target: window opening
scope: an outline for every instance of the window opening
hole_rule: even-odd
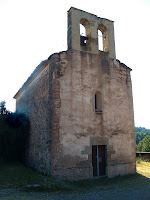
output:
[[[102,51],[107,52],[109,51],[108,46],[108,34],[107,36],[108,32],[107,34],[107,29],[103,24],[99,24],[98,27],[98,50]]]
[[[98,49],[101,51],[103,51],[103,35],[101,31],[99,29],[98,32]]]
[[[90,28],[89,23],[86,19],[81,19],[80,24],[80,45],[83,46],[89,46],[89,42],[88,41],[90,32]]]
[[[80,36],[86,36],[86,31],[85,27],[81,24],[80,25]]]
[[[100,113],[102,112],[102,107],[101,98],[101,94],[98,90],[95,94],[95,112]]]
[[[86,37],[86,31],[85,27],[81,24],[80,25],[80,45],[83,46],[87,46],[87,43],[88,37]]]

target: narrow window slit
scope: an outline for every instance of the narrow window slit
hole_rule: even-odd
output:
[[[98,113],[102,113],[102,105],[101,98],[101,94],[98,90],[95,94],[95,112]]]

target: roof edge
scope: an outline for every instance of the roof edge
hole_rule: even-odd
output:
[[[68,13],[73,9],[74,10],[78,10],[78,11],[86,13],[98,18],[107,20],[111,22],[115,22],[112,20],[108,20],[110,19],[100,17],[96,15],[86,11],[73,7],[69,7],[71,8],[67,11]]]
[[[35,78],[47,65],[49,61],[47,60],[49,59],[42,61],[35,69],[24,83],[22,86],[14,96],[13,98],[16,99],[17,99],[17,98],[19,95],[27,86],[28,85],[32,82]]]
[[[23,92],[23,91],[27,86],[28,85],[32,82],[43,69],[48,65],[51,58],[56,55],[61,55],[59,54],[63,53],[67,51],[62,51],[60,52],[51,54],[48,58],[48,59],[45,60],[40,63],[34,70],[28,78],[24,83],[22,86],[14,96],[14,97],[12,98],[17,99],[21,92]]]

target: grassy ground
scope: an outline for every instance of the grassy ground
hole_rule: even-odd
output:
[[[43,176],[26,167],[19,163],[13,163],[0,165],[0,199],[29,199],[30,200],[31,194],[38,195],[39,197],[31,198],[32,199],[46,199],[45,195],[52,194],[53,192],[70,194],[74,193],[74,194],[92,191],[107,191],[107,193],[117,190],[122,190],[128,192],[135,190],[140,190],[150,184],[150,162],[146,162],[139,160],[137,162],[137,174],[124,176],[119,176],[112,179],[109,179],[105,177],[85,180],[79,181],[66,181],[54,178],[50,176],[49,177]],[[17,193],[20,197],[14,196],[15,194],[11,194],[11,190],[16,193],[17,191],[22,193]],[[40,192],[40,196],[39,196],[39,192]]]
[[[18,189],[19,188],[27,190],[38,190],[38,191],[42,190],[55,191],[63,190],[66,188],[64,188],[54,180],[54,178],[50,176],[49,177],[43,176],[42,175],[35,172],[31,169],[26,167],[23,165],[19,163],[8,163],[10,164],[6,164],[0,165],[0,189],[14,188]]]
[[[150,162],[145,162],[143,161],[138,159],[137,162],[136,169],[137,167],[137,173],[142,175],[148,178],[150,178]]]

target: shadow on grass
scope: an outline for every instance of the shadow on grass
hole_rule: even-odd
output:
[[[150,179],[139,174],[132,174],[134,175],[119,176],[111,179],[106,177],[100,178],[89,179],[77,181],[70,181],[66,180],[54,179],[53,182],[49,183],[49,185],[37,186],[39,187],[24,188],[24,191],[29,192],[33,191],[38,192],[58,192],[58,191],[70,193],[77,192],[87,192],[93,190],[106,191],[119,189],[124,191],[141,190],[142,188],[146,188],[150,183]]]
[[[140,189],[149,185],[150,183],[150,179],[139,174],[128,175],[124,176],[119,176],[111,179],[106,177],[89,179],[77,181],[73,181],[63,180],[49,176],[44,176],[35,172],[31,169],[26,167],[23,165],[19,163],[9,163],[0,165],[0,190],[9,188],[9,189],[13,188],[18,189],[22,191],[29,192],[33,191],[38,192],[59,192],[57,191],[66,192],[80,192],[89,191],[93,189],[105,190],[122,189],[128,190],[129,189],[133,190],[134,189]]]
[[[133,189],[138,189],[146,186],[150,184],[150,179],[137,173],[135,174],[127,175],[123,176],[119,176],[112,178],[103,177],[101,178],[88,179],[79,181],[68,181],[69,185],[73,187],[74,187],[74,189],[83,191],[85,189],[99,188],[101,190],[118,189],[124,189],[128,188]]]

